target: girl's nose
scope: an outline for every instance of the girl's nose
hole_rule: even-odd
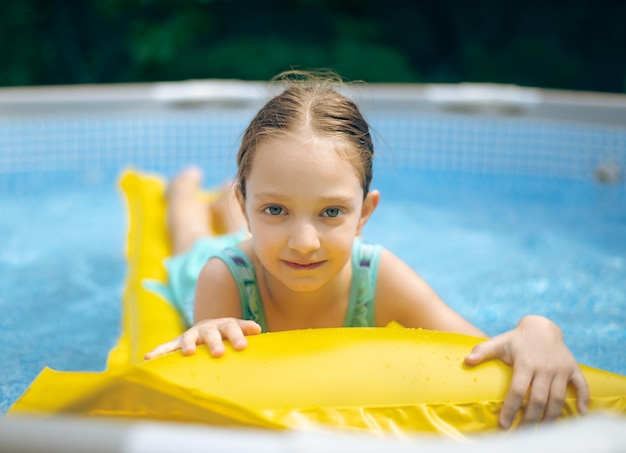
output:
[[[288,245],[291,249],[295,250],[302,254],[306,254],[318,249],[320,245],[319,237],[317,229],[311,223],[305,222],[297,223],[292,230],[289,238]]]

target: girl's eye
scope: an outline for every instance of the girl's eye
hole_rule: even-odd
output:
[[[270,206],[265,209],[265,212],[273,216],[277,216],[281,215],[284,211],[282,207],[274,205],[275,206]]]
[[[324,215],[327,217],[332,218],[338,217],[341,213],[341,210],[338,208],[328,208],[324,211]]]

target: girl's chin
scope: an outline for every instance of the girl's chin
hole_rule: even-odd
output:
[[[311,292],[318,290],[327,282],[320,280],[320,278],[314,278],[310,276],[304,277],[300,277],[292,275],[283,275],[278,276],[277,280],[283,285],[291,291],[300,293]]]

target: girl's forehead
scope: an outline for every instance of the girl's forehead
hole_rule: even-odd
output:
[[[282,162],[296,165],[300,162],[303,166],[308,162],[333,162],[336,164],[343,162],[352,162],[351,156],[355,153],[349,149],[350,145],[346,144],[345,141],[337,139],[320,137],[310,134],[293,136],[277,137],[262,141],[257,146],[254,158],[255,162],[258,158],[271,160],[274,159],[278,162]]]
[[[346,152],[344,143],[330,139],[305,139],[289,137],[262,141],[257,147],[248,178],[248,185],[251,190],[255,185],[258,190],[269,186],[275,190],[311,191],[324,189],[328,192],[331,188],[340,189],[344,192],[351,191],[362,191],[360,178],[353,161],[348,157],[352,153]]]

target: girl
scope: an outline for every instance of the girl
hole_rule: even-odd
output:
[[[147,360],[181,348],[184,355],[194,354],[197,344],[206,344],[214,357],[222,356],[226,339],[239,351],[247,346],[246,336],[268,331],[345,326],[385,326],[393,320],[407,327],[450,331],[477,336],[486,335],[446,305],[421,277],[388,250],[361,242],[358,237],[379,203],[380,193],[370,189],[374,151],[368,125],[355,104],[333,88],[341,81],[299,73],[278,76],[287,87],[260,110],[245,131],[237,158],[238,172],[232,193],[225,190],[220,202],[209,211],[233,231],[243,222],[250,233],[221,238],[217,243],[209,237],[207,208],[196,198],[202,181],[199,170],[184,171],[169,187],[169,218],[175,252],[185,252],[169,263],[170,286],[179,304],[184,303],[186,291],[192,291],[197,277],[193,318],[196,323],[179,337],[154,349],[145,356]],[[478,345],[464,360],[469,366],[497,358],[513,367],[513,378],[498,421],[503,428],[508,428],[526,398],[523,423],[552,420],[561,412],[567,385],[571,382],[578,392],[578,410],[585,414],[589,398],[588,386],[558,327],[541,316],[527,316],[512,330]],[[179,285],[181,269],[189,282]],[[240,213],[229,207],[238,204]]]

